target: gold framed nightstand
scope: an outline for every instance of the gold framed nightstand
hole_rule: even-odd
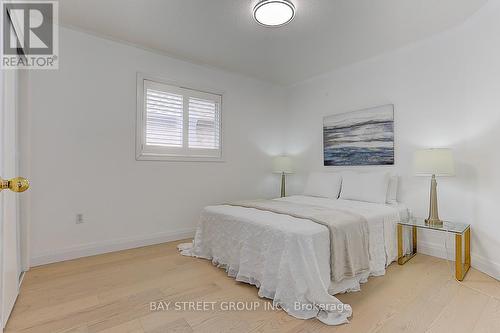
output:
[[[398,264],[403,265],[417,253],[417,229],[427,229],[456,234],[455,235],[455,275],[457,280],[462,281],[469,269],[471,264],[470,247],[470,237],[471,233],[469,224],[455,223],[444,221],[442,226],[433,225],[427,224],[423,218],[414,217],[406,221],[398,223],[397,227],[398,249]],[[411,253],[407,254],[404,253],[403,239],[403,227],[411,227],[412,233],[412,249]]]

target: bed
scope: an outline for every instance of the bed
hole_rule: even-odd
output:
[[[368,227],[369,270],[335,282],[331,275],[330,233],[326,226],[307,219],[265,210],[235,205],[221,205],[204,207],[192,246],[183,244],[180,248],[183,254],[211,260],[213,264],[225,269],[229,275],[239,281],[255,285],[258,289],[258,296],[273,299],[274,305],[280,307],[289,314],[300,319],[316,318],[328,325],[337,325],[348,322],[348,318],[352,315],[352,309],[338,300],[335,294],[360,290],[360,284],[366,282],[369,276],[379,276],[385,274],[385,268],[397,258],[396,223],[408,217],[408,211],[405,206],[397,203],[386,204],[302,195],[293,196],[271,200],[292,205],[323,207],[358,214],[366,220]]]

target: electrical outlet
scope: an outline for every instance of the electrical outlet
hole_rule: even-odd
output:
[[[77,214],[76,217],[76,224],[79,224],[84,223],[84,219],[83,214],[79,213],[81,214]]]

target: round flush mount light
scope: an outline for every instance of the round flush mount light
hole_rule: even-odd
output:
[[[253,10],[253,13],[255,21],[260,24],[267,27],[277,27],[282,26],[290,22],[295,16],[295,7],[291,1],[287,0],[263,0],[256,4]]]

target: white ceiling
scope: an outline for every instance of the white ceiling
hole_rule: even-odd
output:
[[[445,30],[462,22],[485,4],[488,0],[292,0],[297,8],[297,15],[291,23],[281,28],[265,28],[253,22],[252,9],[257,0],[63,0],[59,4],[62,24],[111,38],[131,43],[194,62],[213,66],[285,85],[292,84],[330,70],[365,59]]]

